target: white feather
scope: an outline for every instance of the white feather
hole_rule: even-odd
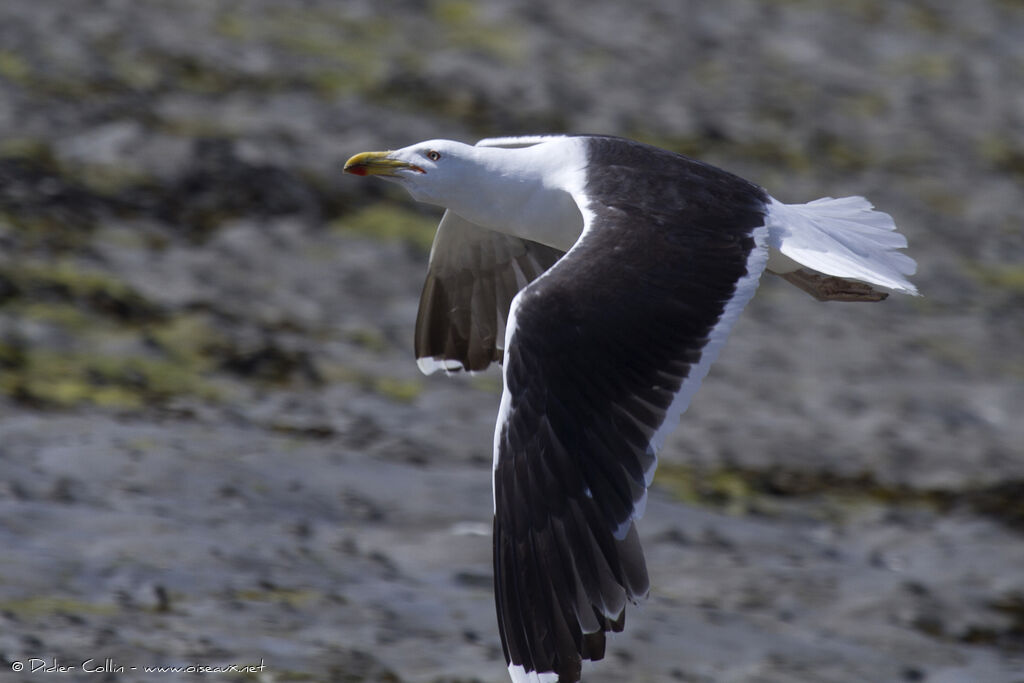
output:
[[[863,197],[854,196],[836,199],[827,197],[804,204],[786,205],[771,197],[767,212],[768,242],[771,247],[802,266],[827,275],[858,280],[907,294],[918,294],[917,289],[904,277],[917,271],[915,261],[898,250],[907,246],[906,238],[897,231],[891,215],[873,209],[873,205]]]
[[[462,363],[456,360],[440,358],[422,357],[416,360],[418,367],[423,374],[428,375],[442,369],[445,373],[449,373],[463,369]]]
[[[508,667],[511,678],[514,683],[557,683],[558,679],[558,675],[554,673],[547,673],[527,672],[523,666],[513,664]]]
[[[475,146],[496,147],[514,148],[530,146],[551,140],[555,138],[561,138],[566,137],[559,135],[541,135],[537,136],[525,136],[495,137],[482,139],[475,143]]]

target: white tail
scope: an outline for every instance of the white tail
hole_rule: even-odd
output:
[[[917,295],[917,288],[904,277],[916,271],[916,261],[897,250],[907,247],[907,239],[897,231],[891,215],[873,209],[873,205],[863,197],[854,196],[836,199],[827,197],[804,204],[786,205],[772,198],[767,213],[770,246],[801,266],[826,275],[857,280],[903,293]]]

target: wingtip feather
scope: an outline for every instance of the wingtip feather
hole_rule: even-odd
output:
[[[424,375],[430,375],[440,370],[448,374],[459,371],[464,369],[463,364],[456,360],[442,358],[424,357],[416,359],[417,366]]]

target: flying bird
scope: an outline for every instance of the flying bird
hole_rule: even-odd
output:
[[[890,217],[861,197],[823,198],[804,204],[783,204],[752,182],[691,158],[626,139],[604,136],[542,136],[485,139],[474,145],[435,139],[392,151],[359,153],[346,161],[345,172],[397,182],[417,200],[446,208],[433,243],[415,328],[414,353],[423,372],[479,371],[502,362],[503,388],[493,442],[493,546],[495,599],[500,637],[511,678],[515,683],[579,682],[582,661],[603,658],[607,632],[623,630],[626,604],[646,597],[650,584],[634,520],[642,516],[659,449],[687,406],[765,270],[774,272],[821,300],[879,301],[891,291],[918,294],[906,276],[915,273],[915,262],[899,250],[907,244]]]

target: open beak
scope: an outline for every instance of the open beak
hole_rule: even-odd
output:
[[[379,152],[366,152],[354,155],[346,163],[342,171],[361,176],[374,175],[388,177],[396,177],[396,171],[403,170],[410,170],[420,173],[424,173],[423,169],[413,164],[389,157],[390,151],[383,151]]]

